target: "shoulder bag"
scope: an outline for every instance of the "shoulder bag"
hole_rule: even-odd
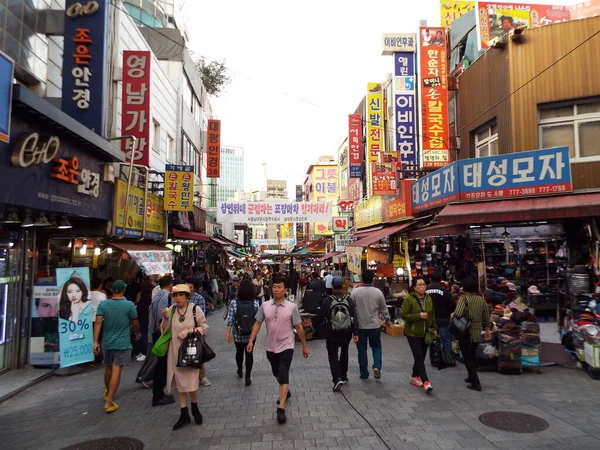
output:
[[[464,296],[463,298],[465,302],[465,310],[462,317],[457,317],[455,316],[451,318],[449,326],[449,330],[456,339],[460,341],[464,341],[469,339],[470,333],[471,321],[469,317],[469,312],[468,297]]]
[[[215,358],[216,356],[215,352],[209,347],[203,335],[197,332],[194,332],[189,334],[181,344],[179,351],[177,363],[177,367],[182,368],[188,368],[199,369],[205,363]],[[194,305],[193,312],[195,328],[197,328],[196,311],[196,305]]]
[[[164,357],[166,355],[167,351],[172,335],[171,328],[171,323],[168,330],[163,334],[159,338],[154,344],[152,348],[152,353],[160,357]],[[171,309],[170,315],[172,320],[176,306]]]

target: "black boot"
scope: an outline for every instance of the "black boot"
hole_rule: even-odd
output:
[[[198,407],[197,403],[192,402],[191,405],[191,410],[196,424],[201,425],[203,422],[203,418],[198,408]]]
[[[187,406],[183,408],[181,408],[180,418],[179,419],[175,425],[173,426],[173,430],[177,430],[181,428],[186,425],[191,423],[191,420]]]
[[[245,379],[245,384],[246,386],[250,386],[251,384],[251,379],[248,375]]]
[[[237,373],[238,377],[241,378],[243,377],[243,372],[241,368],[238,368]]]
[[[277,408],[277,420],[279,424],[283,424],[287,422],[286,421],[285,409],[279,408]]]

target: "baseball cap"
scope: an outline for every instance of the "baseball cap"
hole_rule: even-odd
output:
[[[116,293],[120,293],[124,291],[126,289],[127,285],[127,283],[122,280],[117,280],[113,282],[111,286],[112,291]]]
[[[239,277],[237,276],[232,276],[231,280],[234,281],[240,281]]]
[[[332,281],[332,285],[333,289],[341,289],[343,286],[343,281],[341,277],[335,276]]]

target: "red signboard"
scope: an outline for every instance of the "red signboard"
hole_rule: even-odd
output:
[[[360,178],[362,175],[363,147],[362,142],[362,121],[361,114],[349,114],[349,133],[348,137],[349,143],[349,178]]]
[[[208,120],[207,147],[207,177],[212,178],[220,178],[220,152],[221,130],[221,120]]]
[[[373,169],[372,180],[372,189],[373,195],[396,195],[397,191],[396,168],[397,163],[378,163],[372,164]]]
[[[411,199],[411,187],[413,180],[406,179],[404,180],[400,180],[399,187],[399,196],[391,201],[384,203],[383,208],[383,218],[384,222],[392,222],[404,219],[412,216]]]
[[[449,141],[448,101],[446,31],[444,28],[420,27],[420,71],[421,93],[422,127],[421,131],[422,139],[422,165],[426,168],[440,168],[450,163]]]
[[[150,167],[149,137],[150,129],[149,121],[150,117],[150,69],[151,51],[136,51],[123,50],[123,65],[121,135],[134,136],[138,139],[135,145],[133,139],[123,139],[122,144],[122,149],[126,154],[128,163],[133,157],[134,163]]]

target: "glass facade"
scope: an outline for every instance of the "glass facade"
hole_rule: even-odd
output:
[[[235,192],[239,190],[243,191],[244,187],[244,149],[235,147],[221,147],[221,160],[220,164],[221,176],[218,182],[217,195],[217,201],[226,201],[234,198]]]

